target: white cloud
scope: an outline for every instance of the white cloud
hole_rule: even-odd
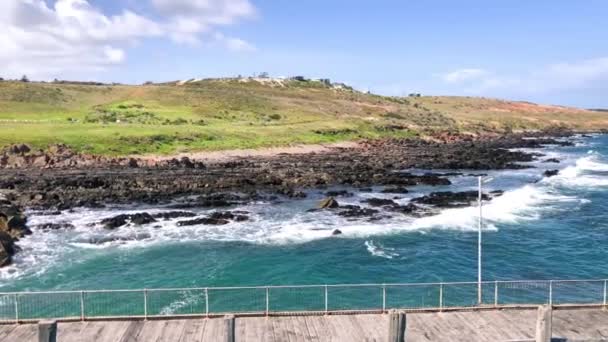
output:
[[[214,37],[215,41],[226,47],[228,49],[234,51],[255,51],[255,47],[243,40],[238,38],[224,36],[221,32],[215,32]]]
[[[472,68],[461,69],[457,70],[441,75],[442,79],[447,83],[459,83],[472,80],[479,79],[487,75],[486,71],[482,69]]]
[[[551,64],[512,74],[502,74],[475,68],[457,70],[440,75],[441,79],[447,84],[463,86],[465,91],[469,93],[480,94],[497,90],[531,94],[536,93],[547,93],[553,91],[581,89],[599,81],[608,81],[608,58],[604,57],[571,62]]]
[[[155,20],[125,9],[117,15],[105,15],[102,10],[91,5],[90,0],[56,0],[51,7],[43,0],[0,0],[0,75],[6,77],[19,77],[23,72],[35,78],[61,77],[61,73],[97,70],[101,70],[111,65],[122,63],[126,58],[125,48],[142,39],[149,38],[167,37],[177,42],[196,44],[205,39],[214,41],[212,34],[217,26],[231,24],[237,21],[254,15],[255,10],[248,0],[215,0],[179,1],[151,0],[158,10],[161,18]],[[225,38],[225,48],[233,50],[247,50],[251,45],[237,38]]]

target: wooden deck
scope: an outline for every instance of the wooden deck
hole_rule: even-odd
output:
[[[388,316],[379,314],[363,315],[295,316],[275,317],[241,317],[236,319],[236,341],[241,342],[267,341],[272,342],[327,341],[387,341]],[[412,313],[407,315],[407,341],[529,341],[533,339],[536,319],[536,310],[491,310],[487,311],[469,311],[434,313]],[[221,341],[224,336],[223,318],[189,319],[137,321],[99,321],[68,323],[58,323],[58,342],[75,342],[86,341],[109,342],[155,342],[168,341],[183,342],[206,341]],[[572,340],[581,341],[596,341],[608,339],[608,311],[597,309],[568,309],[553,311],[553,338],[562,341]],[[0,325],[0,341],[37,341],[37,325],[33,324]]]

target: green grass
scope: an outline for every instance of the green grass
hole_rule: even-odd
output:
[[[124,86],[90,86],[86,85],[0,82],[0,146],[18,143],[26,143],[41,149],[56,143],[64,143],[81,152],[109,155],[152,154],[170,154],[180,152],[249,148],[335,142],[362,138],[397,137],[412,137],[429,131],[450,130],[478,131],[483,130],[512,130],[543,127],[560,124],[581,129],[608,127],[605,113],[582,111],[564,108],[550,108],[479,98],[438,97],[405,98],[385,97],[346,90],[335,90],[319,82],[287,82],[279,86],[254,82],[222,81],[203,81],[186,85]]]

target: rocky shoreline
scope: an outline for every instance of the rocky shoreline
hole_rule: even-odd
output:
[[[446,184],[448,180],[439,174],[415,174],[403,171],[409,169],[478,170],[518,169],[524,167],[518,163],[531,161],[540,156],[508,149],[541,147],[546,144],[565,144],[569,143],[545,137],[527,138],[517,135],[475,140],[470,137],[460,137],[451,142],[398,139],[362,141],[357,148],[331,148],[328,152],[293,155],[281,154],[270,157],[238,158],[226,162],[204,163],[186,158],[162,161],[149,166],[139,166],[140,162],[132,158],[113,158],[79,155],[63,146],[55,146],[46,151],[32,152],[28,146],[14,146],[3,151],[1,160],[22,160],[21,164],[0,163],[0,192],[9,200],[24,207],[63,210],[78,206],[98,207],[108,203],[143,202],[153,204],[164,203],[182,196],[236,192],[254,199],[266,194],[283,195],[295,198],[305,196],[301,189],[342,185],[362,188],[374,185],[382,185],[393,188],[398,192],[409,186]],[[195,206],[221,206],[221,201],[203,197]],[[37,163],[41,156],[53,162],[47,164]]]
[[[384,186],[384,193],[403,194],[408,192],[408,187],[419,185],[450,185],[448,177],[461,173],[448,170],[486,170],[519,169],[527,167],[519,163],[542,158],[541,154],[533,154],[509,150],[516,148],[537,148],[547,145],[566,145],[572,142],[547,137],[545,131],[532,137],[520,135],[478,138],[448,135],[435,140],[391,139],[360,142],[357,147],[333,148],[323,153],[291,154],[233,159],[229,161],[205,162],[186,158],[160,161],[152,165],[134,158],[114,158],[80,155],[62,145],[54,146],[45,151],[33,151],[29,146],[19,145],[4,149],[0,155],[0,267],[10,264],[12,257],[18,250],[16,241],[30,233],[22,208],[58,213],[74,207],[101,207],[107,204],[132,203],[162,204],[173,210],[153,216],[147,213],[123,215],[107,219],[99,223],[107,229],[115,229],[126,224],[143,224],[180,217],[179,225],[222,225],[234,221],[248,221],[247,212],[226,211],[216,210],[257,200],[271,200],[280,196],[295,198],[307,197],[304,190],[339,185],[366,191],[371,186]],[[436,214],[435,208],[448,208],[468,206],[476,200],[476,193],[435,192],[412,200],[408,205],[400,205],[390,199],[370,198],[362,206],[339,204],[339,197],[349,196],[348,191],[327,191],[327,199],[311,210],[326,210],[334,214],[354,219],[381,220],[384,212],[419,217]],[[205,217],[194,217],[187,208],[215,208],[215,212]],[[497,193],[484,194],[484,201],[501,195]],[[569,132],[552,132],[553,136],[569,136]],[[40,229],[60,229],[65,227],[51,225]],[[412,170],[442,170],[439,172],[423,172],[407,171]],[[560,162],[555,160],[546,160],[550,163]]]

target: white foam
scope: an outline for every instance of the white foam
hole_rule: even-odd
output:
[[[561,186],[572,187],[583,187],[588,188],[608,186],[608,164],[599,161],[599,156],[593,151],[588,151],[588,156],[580,158],[576,161],[575,165],[569,166],[562,170],[558,175],[548,178],[543,179],[543,183]]]
[[[394,248],[385,247],[379,243],[375,244],[373,240],[367,240],[369,241],[365,241],[365,247],[366,245],[368,251],[371,255],[388,259],[392,259],[399,256],[399,254],[394,251]]]

